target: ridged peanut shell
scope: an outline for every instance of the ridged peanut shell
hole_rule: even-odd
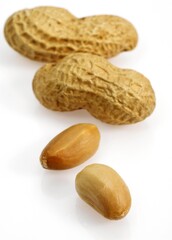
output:
[[[10,16],[7,21],[4,28],[5,38],[11,47],[23,55],[31,59],[49,62],[55,62],[64,57],[74,52],[86,52],[108,57],[114,56],[123,51],[127,51],[132,49],[136,46],[138,37],[137,38],[137,33],[133,25],[126,20],[120,17],[109,15],[100,15],[78,19],[66,10],[61,8],[53,7],[37,7],[32,9],[27,9],[19,11]]]
[[[129,190],[127,186],[123,180],[117,172],[111,168],[105,165],[101,164],[91,164],[83,169],[80,173],[77,174],[75,182],[76,190],[79,195],[84,201],[90,205],[97,211],[105,217],[109,219],[120,219],[126,216],[131,206],[131,198]]]
[[[38,100],[47,108],[58,111],[70,111],[80,109],[86,109],[95,117],[106,123],[115,124],[126,124],[135,123],[141,121],[150,115],[154,109],[155,105],[155,96],[149,80],[144,76],[136,71],[118,68],[114,66],[102,57],[85,53],[76,53],[68,56],[56,64],[48,64],[39,69],[34,78],[33,83],[33,90]]]
[[[72,168],[82,163],[87,160],[97,151],[99,144],[100,138],[100,134],[98,128],[93,124],[82,123],[82,124],[73,125],[62,132],[52,139],[47,145],[42,152],[40,158],[41,163],[44,168],[58,170]]]

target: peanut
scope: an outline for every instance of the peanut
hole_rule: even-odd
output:
[[[100,135],[99,131],[95,125],[83,123],[84,124],[78,124],[71,127],[67,129],[59,134],[49,142],[42,152],[40,159],[42,166],[47,169],[66,169],[74,167],[82,163],[88,159],[96,152],[99,145]]]
[[[131,204],[131,198],[129,190],[125,183],[116,171],[109,167],[105,165],[101,164],[91,164],[83,169],[80,173],[77,174],[75,182],[76,184],[76,190],[81,198],[95,209],[105,217],[111,219],[119,219],[125,217],[128,212],[130,208]]]
[[[83,108],[87,110],[95,117],[106,123],[115,124],[128,124],[141,121],[151,114],[155,106],[155,97],[154,92],[148,79],[138,72],[132,70],[120,69],[115,67],[102,57],[86,53],[76,53],[68,56],[63,59],[57,64],[48,64],[38,70],[33,81],[33,90],[38,100],[47,108],[58,111],[70,111]]]
[[[138,37],[135,29],[131,23],[120,17],[109,15],[101,15],[82,18],[78,19],[66,10],[61,8],[51,7],[37,7],[35,8],[18,11],[8,18],[4,30],[5,36],[7,41],[11,47],[23,55],[31,59],[49,62],[55,62],[73,52],[87,52],[103,56],[107,58],[114,56],[123,51],[127,51],[132,49],[136,46]]]

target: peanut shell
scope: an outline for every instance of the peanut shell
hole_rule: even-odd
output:
[[[33,83],[33,90],[35,95],[42,105],[50,109],[58,111],[70,111],[80,109],[86,109],[90,114],[104,122],[112,124],[129,124],[138,122],[143,120],[153,112],[155,105],[155,96],[149,80],[141,74],[133,70],[121,69],[114,66],[102,57],[86,53],[76,53],[70,55],[63,59],[58,63],[48,64],[39,69],[34,78]]]
[[[107,58],[114,56],[123,51],[127,51],[132,49],[136,46],[138,37],[135,29],[131,23],[120,17],[109,15],[100,15],[78,19],[66,10],[61,8],[53,7],[37,7],[32,9],[27,9],[19,11],[10,16],[7,21],[4,28],[5,38],[11,47],[23,55],[31,59],[36,60],[50,62],[55,62],[64,57],[74,52],[87,52],[103,56]]]

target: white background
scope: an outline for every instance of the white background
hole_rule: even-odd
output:
[[[147,239],[172,240],[172,234],[172,146],[171,142],[172,130],[172,9],[171,0],[146,0],[142,1],[134,0],[89,0],[85,1],[65,0],[24,0],[5,0],[0,2],[0,240],[36,240],[59,239],[120,240],[143,240]],[[108,125],[95,119],[84,110],[65,113],[52,112],[41,106],[34,96],[32,90],[32,80],[36,70],[43,64],[23,57],[10,48],[4,39],[3,32],[4,23],[8,16],[14,12],[24,8],[42,5],[52,5],[66,8],[78,17],[99,14],[111,14],[121,16],[131,21],[137,29],[139,34],[139,42],[137,47],[134,51],[123,53],[110,60],[113,64],[121,67],[134,69],[141,72],[150,79],[156,94],[157,102],[156,109],[152,115],[144,121],[133,125],[121,126]],[[112,221],[105,219],[80,199],[76,193],[74,183],[76,174],[85,166],[95,162],[107,164],[117,170],[126,182],[130,189],[132,197],[132,207],[127,217],[119,221]],[[46,144],[59,132],[72,125],[81,122],[89,122],[97,125],[101,133],[101,143],[98,152],[89,160],[76,168],[64,171],[49,171],[42,168],[39,162],[39,155]]]

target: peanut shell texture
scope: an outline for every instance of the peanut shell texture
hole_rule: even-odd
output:
[[[150,82],[145,76],[133,70],[123,69],[114,66],[102,57],[96,55],[85,53],[76,53],[68,56],[61,60],[59,63],[47,64],[38,70],[33,80],[33,90],[38,101],[47,108],[57,111],[71,111],[79,109],[86,109],[91,115],[104,122],[111,124],[129,124],[139,122],[148,117],[153,111],[155,107],[155,94]]]
[[[37,7],[32,9],[25,9],[15,13],[7,19],[4,29],[5,37],[10,46],[19,53],[31,59],[40,61],[51,62],[56,62],[60,59],[74,52],[86,52],[96,54],[108,58],[119,54],[120,52],[132,50],[136,46],[138,38],[137,33],[133,25],[129,22],[121,17],[109,15],[100,15],[81,18],[77,18],[68,11],[66,9],[54,7]]]

